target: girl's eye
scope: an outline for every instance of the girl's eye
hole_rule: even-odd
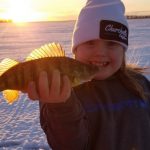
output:
[[[118,44],[114,42],[109,41],[108,43],[107,41],[107,46],[111,47],[118,46]]]
[[[86,43],[88,44],[86,45],[94,45],[94,42],[90,41]]]
[[[93,41],[89,41],[85,43],[87,46],[94,46],[95,44],[95,42]]]

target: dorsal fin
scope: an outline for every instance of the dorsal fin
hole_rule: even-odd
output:
[[[64,51],[59,43],[49,43],[51,44],[47,44],[43,46],[42,46],[38,49],[33,50],[26,59],[26,61],[37,59],[41,58],[50,57],[64,57],[65,55],[65,51]]]
[[[1,75],[6,71],[12,67],[18,64],[19,62],[16,61],[8,58],[3,59],[0,63],[0,75]]]

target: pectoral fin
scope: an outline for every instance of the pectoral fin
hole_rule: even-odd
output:
[[[19,91],[15,90],[5,90],[2,92],[4,97],[7,102],[7,103],[11,104],[18,99],[19,95]]]

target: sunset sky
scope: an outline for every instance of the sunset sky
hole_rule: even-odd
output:
[[[44,21],[63,20],[71,20],[76,19],[77,15],[79,12],[81,8],[86,2],[86,0],[0,0],[0,19],[11,19],[17,22],[28,21]],[[140,11],[141,12],[149,11],[150,14],[150,0],[123,0],[123,1],[125,4],[126,8],[126,12],[128,13]]]

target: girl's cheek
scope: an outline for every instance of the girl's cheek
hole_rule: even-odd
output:
[[[88,49],[77,49],[77,51],[75,53],[76,58],[80,58],[85,59],[89,57],[90,57],[91,53]]]

